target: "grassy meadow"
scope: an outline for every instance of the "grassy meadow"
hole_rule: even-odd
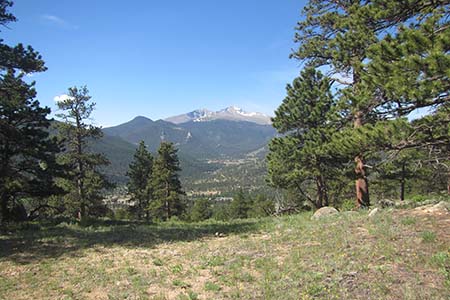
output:
[[[311,213],[261,219],[240,220],[229,222],[210,221],[199,223],[171,222],[149,225],[139,223],[103,221],[87,226],[63,223],[58,225],[32,224],[0,235],[0,299],[303,299],[448,299],[450,288],[450,221],[448,213],[422,213],[412,209],[400,210],[384,210],[370,219],[367,211],[343,213],[316,221],[310,220]]]

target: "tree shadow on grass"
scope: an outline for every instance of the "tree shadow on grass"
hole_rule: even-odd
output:
[[[222,234],[238,234],[258,231],[259,222],[255,220],[239,220],[228,223],[216,222],[194,223],[164,223],[157,225],[146,225],[134,222],[116,222],[112,223],[102,222],[97,222],[87,227],[69,224],[62,224],[54,226],[31,228],[0,236],[0,260],[10,260],[22,264],[26,264],[49,258],[57,258],[62,255],[69,254],[73,256],[82,255],[80,250],[90,248],[98,245],[106,247],[119,246],[134,248],[153,248],[159,244],[181,241],[192,241],[214,235],[218,232]]]

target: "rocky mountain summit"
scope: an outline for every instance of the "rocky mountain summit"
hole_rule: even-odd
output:
[[[271,125],[271,120],[270,116],[257,112],[247,112],[240,108],[235,106],[231,106],[218,111],[211,111],[207,109],[198,109],[185,114],[169,117],[164,120],[175,124],[181,124],[189,122],[205,122],[215,120],[241,121],[254,123],[262,125]]]

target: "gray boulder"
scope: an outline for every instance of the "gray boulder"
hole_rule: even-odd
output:
[[[322,207],[315,212],[311,218],[312,220],[316,220],[332,215],[340,213],[338,211],[338,210],[332,207]]]
[[[381,199],[378,204],[383,208],[392,207],[396,206],[396,203],[393,201],[386,199]]]
[[[368,217],[371,218],[378,214],[380,211],[380,209],[379,208],[375,208],[373,209],[369,212]]]
[[[449,208],[449,203],[447,202],[442,201],[436,204],[430,204],[422,206],[416,207],[415,210],[418,211],[422,211],[428,213],[448,213]]]

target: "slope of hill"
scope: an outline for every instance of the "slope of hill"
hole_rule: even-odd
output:
[[[435,213],[409,209],[405,210],[382,210],[370,219],[367,211],[344,213],[315,221],[310,220],[310,213],[280,217],[219,222],[212,220],[200,223],[167,222],[154,225],[121,221],[85,226],[63,223],[56,226],[31,224],[21,231],[0,233],[0,299],[260,299],[448,299],[450,253],[450,242],[448,232],[449,212]]]
[[[133,158],[137,145],[128,142],[119,137],[105,134],[101,139],[89,143],[90,150],[97,153],[103,153],[111,163],[109,165],[102,167],[102,170],[107,177],[113,182],[117,184],[125,184],[128,180],[126,175],[129,165]],[[220,164],[200,160],[183,153],[179,153],[180,163],[182,169],[181,178],[184,182],[189,182],[190,179],[196,177],[206,178],[211,173],[220,168]],[[156,149],[153,149],[152,153],[156,153]]]
[[[215,120],[244,121],[256,123],[262,125],[271,125],[271,118],[264,114],[256,112],[247,112],[238,107],[234,106],[231,106],[224,109],[215,112],[204,109],[200,109],[184,114],[167,118],[164,120],[176,124],[180,124],[192,121],[195,122],[205,122]]]
[[[269,125],[261,125],[251,122],[234,121],[224,120],[214,120],[207,122],[190,122],[179,124],[175,124],[161,120],[155,121],[142,117],[138,117],[128,122],[117,126],[103,129],[106,135],[119,137],[128,142],[133,144],[137,144],[143,139],[151,151],[155,151],[162,140],[173,142],[183,154],[198,159],[208,159],[234,157],[243,157],[248,153],[265,146],[270,139],[274,136],[275,132],[274,128]]]
[[[132,160],[136,147],[136,146],[130,143],[125,141],[119,137],[105,135],[100,139],[90,143],[89,146],[90,150],[97,153],[103,153],[107,157],[110,162],[108,166],[103,167],[103,171],[105,174],[112,182],[121,184],[127,181],[126,174],[128,167]]]
[[[182,177],[183,186],[188,195],[194,197],[222,195],[220,196],[231,196],[240,189],[257,194],[273,195],[276,191],[267,185],[265,180],[267,174],[265,156],[268,148],[264,147],[247,155],[245,158],[214,161],[209,162],[217,164],[217,168],[211,172],[205,173],[195,173],[188,177]]]
[[[182,169],[181,178],[187,189],[195,193],[211,189],[223,191],[231,191],[237,188],[236,179],[243,179],[239,185],[259,188],[264,185],[264,155],[249,159],[251,154],[265,148],[268,142],[275,134],[274,128],[270,125],[262,125],[252,122],[221,120],[213,120],[206,122],[195,122],[191,121],[179,124],[170,123],[162,120],[154,121],[145,117],[139,116],[130,121],[120,125],[103,129],[105,136],[100,140],[95,142],[91,147],[96,152],[104,153],[112,163],[103,169],[114,182],[123,183],[127,180],[125,175],[134,153],[137,144],[142,140],[147,144],[151,152],[155,153],[162,140],[173,142],[179,150],[180,161]],[[244,174],[254,174],[255,176],[249,177]],[[234,166],[230,167],[230,161],[234,162]],[[236,169],[236,162],[240,166]],[[217,181],[218,176],[222,181]]]

